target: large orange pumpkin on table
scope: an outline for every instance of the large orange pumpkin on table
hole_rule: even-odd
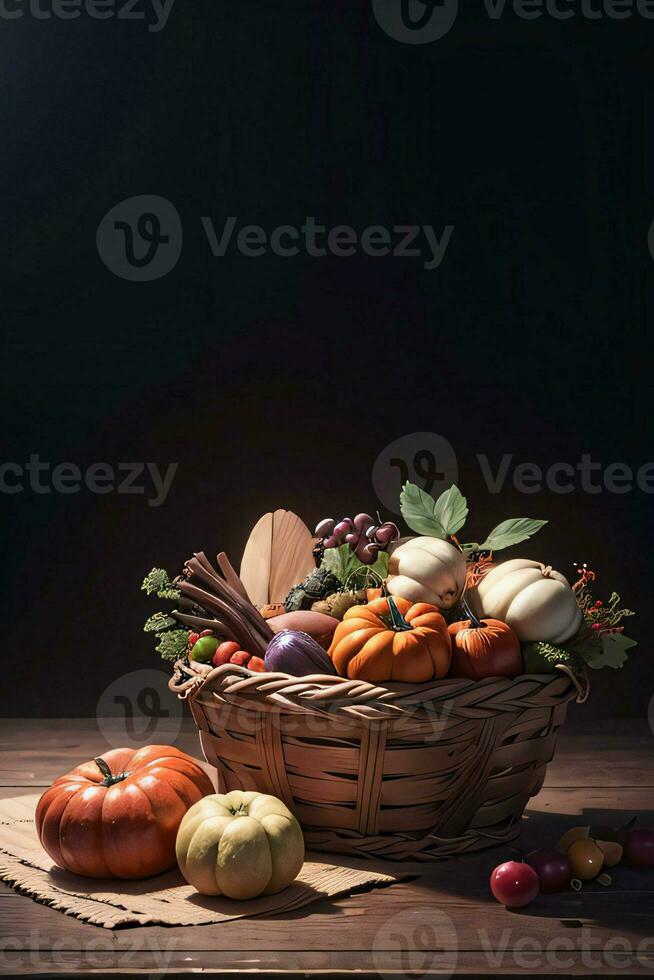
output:
[[[35,818],[41,844],[57,865],[80,875],[97,878],[141,879],[166,871],[176,865],[175,843],[178,828],[189,807],[214,790],[210,780],[198,763],[188,755],[171,746],[151,745],[138,750],[124,748],[112,750],[58,778],[39,800]]]
[[[328,652],[340,676],[377,683],[391,680],[418,684],[447,675],[451,657],[451,644],[445,620],[436,607],[424,602],[413,603],[399,596],[374,598],[368,605],[351,607],[337,627]]]

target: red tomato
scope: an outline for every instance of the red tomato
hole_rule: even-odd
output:
[[[191,650],[195,644],[200,637],[200,634],[196,632],[190,632],[188,638],[188,646]]]
[[[257,672],[265,672],[266,670],[264,661],[260,657],[252,656],[247,664],[247,668],[252,671]]]
[[[248,666],[248,662],[251,658],[251,654],[245,651],[238,649],[230,658],[230,663],[241,666]]]
[[[217,648],[212,659],[212,664],[215,666],[220,666],[230,662],[230,657],[240,649],[240,647],[238,643],[234,641],[223,641]]]
[[[539,880],[536,871],[524,862],[508,861],[495,868],[491,875],[490,886],[493,895],[497,901],[510,908],[524,906],[533,901],[539,893]]]

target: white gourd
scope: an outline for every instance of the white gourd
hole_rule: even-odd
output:
[[[517,558],[498,564],[474,587],[466,593],[466,598],[476,616],[498,619],[508,624],[523,642],[540,641],[556,644],[564,643],[578,631],[582,621],[582,612],[577,604],[575,595],[568,581],[561,573],[536,561]]]
[[[462,594],[466,579],[466,563],[463,554],[449,542],[435,537],[421,536],[402,539],[391,546],[389,561],[389,576],[386,583],[389,592],[414,602],[427,602],[441,609],[448,609],[454,606]]]

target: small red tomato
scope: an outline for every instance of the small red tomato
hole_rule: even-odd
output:
[[[188,636],[188,646],[191,650],[195,644],[200,637],[200,634],[196,632],[190,632]]]
[[[251,656],[248,652],[238,649],[230,658],[230,663],[241,666],[247,666]]]
[[[247,664],[247,668],[252,671],[257,672],[265,672],[266,670],[264,661],[260,657],[252,656]]]
[[[643,828],[629,830],[624,845],[624,859],[625,863],[632,867],[641,868],[650,868],[654,867],[654,830]]]
[[[209,636],[213,636],[213,632],[211,629],[207,629],[198,634],[202,637],[209,635]]]
[[[524,862],[508,861],[495,868],[491,875],[490,886],[493,895],[497,901],[510,908],[525,906],[534,900],[539,892],[539,880],[536,871]]]
[[[223,641],[217,648],[212,659],[212,664],[215,666],[220,666],[230,662],[230,657],[240,649],[240,647],[238,643],[234,641]]]
[[[526,862],[536,871],[539,881],[540,893],[548,893],[562,891],[569,887],[572,874],[570,863],[566,855],[552,848],[541,848],[526,856]]]

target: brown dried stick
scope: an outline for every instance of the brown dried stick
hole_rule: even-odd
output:
[[[249,629],[248,625],[238,611],[231,607],[220,598],[188,582],[180,582],[178,586],[181,593],[195,600],[198,605],[222,619],[233,633],[235,638],[244,648],[250,652],[265,650],[267,643],[253,631]]]
[[[204,553],[198,553],[193,558],[186,562],[186,566],[191,573],[196,575],[216,592],[218,596],[239,612],[250,629],[254,631],[267,643],[275,634],[249,599],[244,597],[226,581],[220,577],[218,573],[212,566]],[[235,577],[235,572],[231,570]]]
[[[232,639],[232,632],[228,626],[222,620],[215,618],[209,618],[183,613],[178,610],[173,610],[170,615],[184,625],[199,629],[209,629],[215,632],[223,633],[226,639]]]
[[[217,556],[219,568],[228,584],[248,602],[252,603],[244,585],[231,564],[225,552],[220,552]]]

